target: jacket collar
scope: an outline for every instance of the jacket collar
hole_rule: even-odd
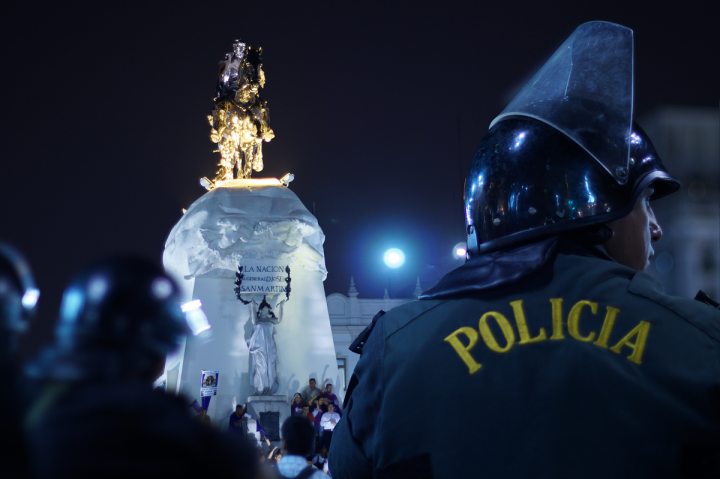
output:
[[[544,240],[510,250],[498,251],[478,256],[469,260],[462,266],[452,271],[439,280],[437,284],[419,296],[419,300],[426,300],[447,299],[487,290],[518,281],[544,266],[556,253],[595,257],[607,260],[614,261],[607,253],[596,247],[583,245],[569,239],[553,236]]]

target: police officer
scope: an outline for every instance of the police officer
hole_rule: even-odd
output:
[[[9,245],[0,243],[0,375],[2,387],[0,389],[0,410],[4,411],[3,434],[6,440],[4,448],[0,448],[0,458],[6,472],[15,477],[24,477],[29,469],[25,445],[22,439],[22,420],[26,396],[19,370],[20,366],[17,356],[17,350],[19,335],[27,330],[29,322],[34,313],[36,304],[39,297],[39,291],[36,287],[28,264],[21,254]]]
[[[115,257],[92,266],[76,277],[64,293],[56,334],[56,344],[42,355],[29,369],[29,374],[43,379],[46,384],[26,420],[33,464],[37,477],[200,477],[209,473],[230,477],[253,477],[255,473],[254,452],[248,443],[234,442],[191,418],[183,400],[152,389],[153,381],[163,372],[165,356],[175,349],[189,330],[186,320],[180,309],[178,288],[159,267],[147,261],[132,257]]]
[[[680,183],[668,174],[646,134],[632,120],[632,30],[608,22],[594,22],[581,25],[492,124],[480,145],[466,179],[465,198],[469,260],[417,300],[379,315],[354,344],[362,353],[349,387],[344,420],[337,426],[328,460],[334,477],[672,477],[713,475],[713,457],[720,446],[720,311],[702,302],[666,295],[657,281],[643,272],[663,231],[652,212],[652,201],[678,190]],[[418,411],[410,406],[419,402],[443,408]]]

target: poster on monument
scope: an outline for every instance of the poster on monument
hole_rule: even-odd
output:
[[[201,379],[201,397],[212,396],[217,395],[218,386],[217,388],[218,381],[219,371],[202,370]]]

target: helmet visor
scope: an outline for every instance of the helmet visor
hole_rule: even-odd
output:
[[[629,155],[633,115],[633,31],[618,24],[597,21],[586,23],[578,27],[492,123],[491,127],[504,118],[515,116],[527,116],[547,123],[571,138],[589,153],[620,184],[626,184],[628,177]]]

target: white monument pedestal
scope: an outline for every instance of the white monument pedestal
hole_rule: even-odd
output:
[[[181,351],[167,357],[166,368],[169,390],[199,401],[201,370],[219,370],[218,393],[211,400],[208,413],[213,423],[225,428],[236,405],[245,403],[254,393],[252,382],[252,361],[248,346],[253,331],[252,306],[239,301],[234,290],[238,266],[244,261],[276,261],[291,268],[291,291],[289,300],[279,307],[276,303],[285,299],[285,294],[267,296],[275,314],[283,318],[272,330],[277,350],[277,389],[272,396],[252,397],[254,413],[274,411],[281,412],[281,422],[289,413],[289,398],[306,386],[311,376],[321,385],[326,378],[336,385],[340,383],[323,282],[327,276],[323,249],[324,235],[316,220],[292,191],[274,179],[229,181],[205,194],[191,205],[169,235],[163,257],[166,271],[179,283],[186,301],[200,299],[211,327],[210,331],[189,338]],[[263,294],[242,297],[260,303]]]

